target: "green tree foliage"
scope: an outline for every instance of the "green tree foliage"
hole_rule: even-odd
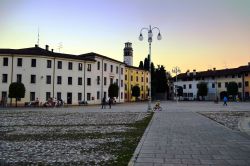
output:
[[[140,87],[136,85],[132,87],[132,96],[136,97],[136,100],[140,95]]]
[[[236,82],[229,82],[229,84],[227,86],[227,93],[230,97],[230,95],[233,96],[234,99],[237,94],[238,96],[238,86]]]
[[[110,84],[108,91],[108,95],[110,98],[117,97],[118,97],[119,88],[117,84],[115,82],[114,84]]]
[[[142,67],[146,70],[149,70],[149,62],[148,58],[145,58],[144,61],[144,67]]]
[[[10,84],[9,89],[9,98],[15,98],[16,100],[16,108],[17,106],[17,100],[21,98],[24,98],[25,96],[25,90],[26,92],[25,87],[23,83],[16,82],[14,82]]]
[[[143,61],[140,61],[139,68],[143,69],[144,68]]]
[[[204,99],[204,97],[207,96],[208,92],[208,90],[207,83],[203,82],[201,82],[197,84],[198,91],[197,94],[198,98],[200,95],[202,98],[203,101]]]
[[[155,71],[155,77],[157,81],[156,90],[157,93],[165,93],[167,90],[167,77],[165,68],[162,64],[161,67],[159,64],[158,67]]]

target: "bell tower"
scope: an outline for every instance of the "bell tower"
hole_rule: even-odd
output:
[[[133,66],[133,54],[132,43],[128,42],[125,43],[124,54],[124,63],[130,66]]]

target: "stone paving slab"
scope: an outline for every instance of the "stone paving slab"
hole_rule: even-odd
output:
[[[142,165],[151,165],[155,166],[162,165],[218,165],[241,165],[250,166],[250,140],[246,137],[242,136],[240,133],[227,128],[197,113],[189,111],[190,112],[176,112],[169,107],[168,110],[160,112],[156,112],[152,120],[143,137],[144,137],[137,149],[129,165],[139,166]]]

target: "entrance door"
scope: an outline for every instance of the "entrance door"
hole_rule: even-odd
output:
[[[72,93],[68,92],[70,93],[67,93],[67,104],[72,104]]]

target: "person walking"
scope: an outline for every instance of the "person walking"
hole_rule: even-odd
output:
[[[109,103],[109,108],[111,109],[112,102],[112,98],[109,98],[108,105]]]
[[[224,103],[223,106],[227,106],[227,103],[228,99],[225,95],[223,99]]]
[[[102,102],[102,110],[104,108],[105,110],[106,106],[106,99],[107,98],[103,97]]]

